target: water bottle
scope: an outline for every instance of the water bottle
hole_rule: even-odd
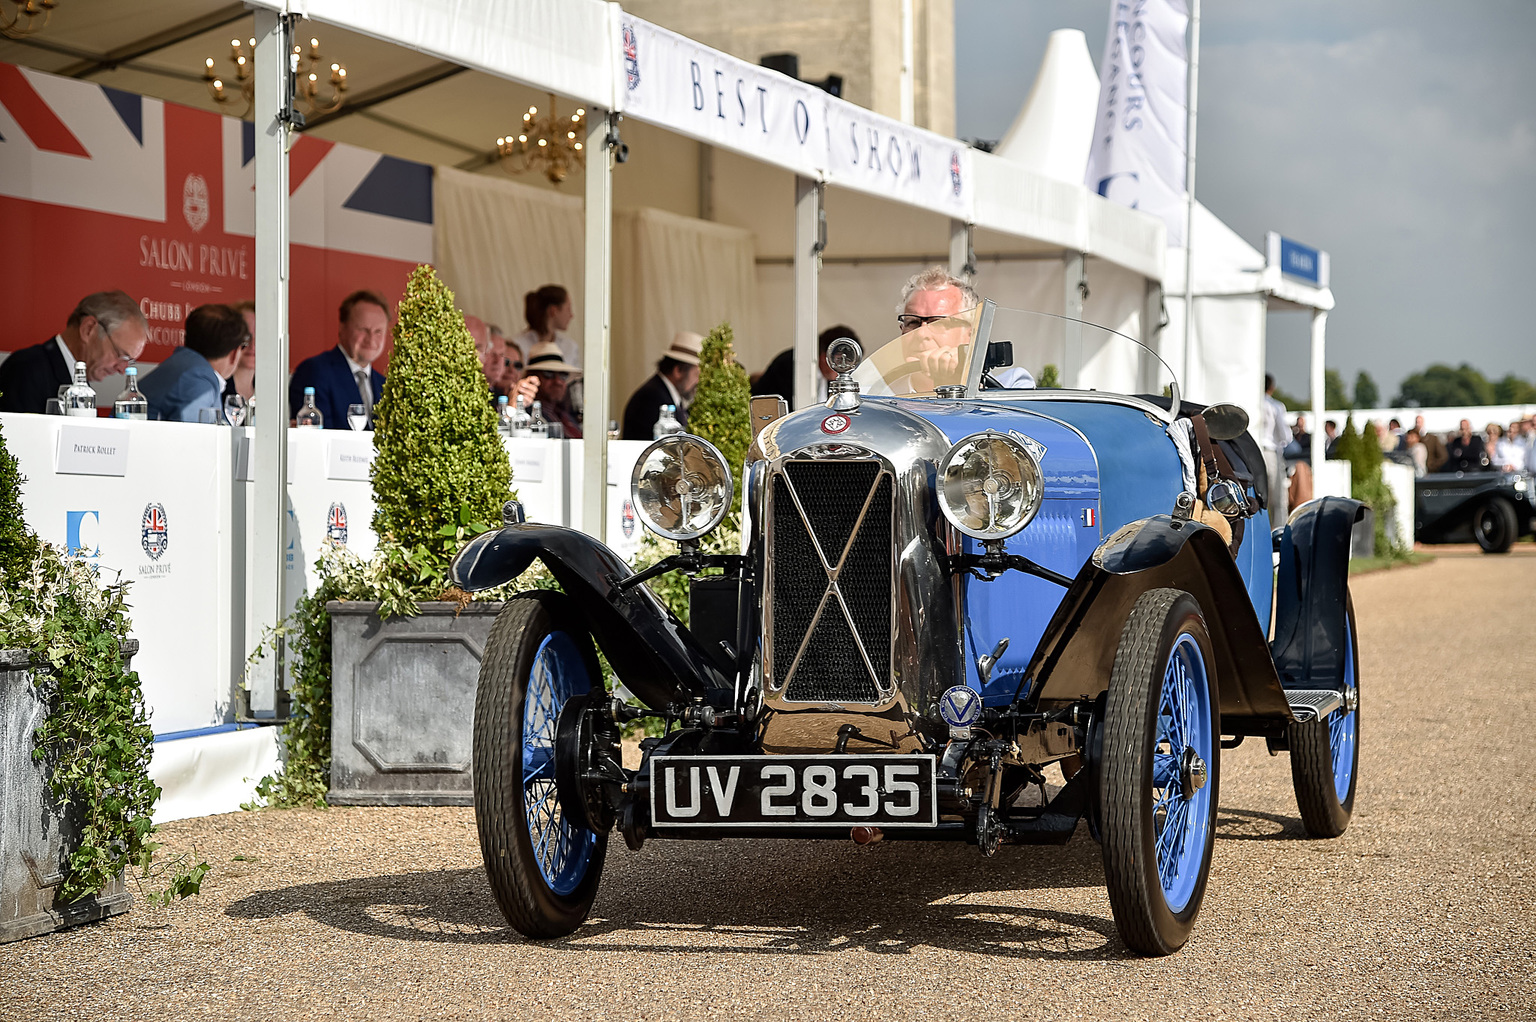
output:
[[[295,418],[296,427],[304,428],[323,428],[323,416],[316,406],[315,401],[315,387],[304,387],[304,404],[299,410]]]
[[[533,401],[529,428],[532,438],[545,439],[549,438],[549,425],[542,413],[541,401]]]
[[[63,402],[65,414],[70,416],[97,417],[95,390],[88,383],[86,362],[76,361],[74,371],[74,382],[66,390]]]
[[[114,401],[114,417],[120,419],[130,419],[143,420],[147,419],[147,400],[138,389],[137,369],[134,365],[126,368],[126,386]]]
[[[511,435],[511,409],[506,395],[499,395],[496,400],[497,426],[499,433],[503,435]]]
[[[525,406],[525,398],[522,394],[518,394],[515,401],[515,405],[510,415],[510,428],[512,437],[526,438],[531,436],[531,418]]]
[[[683,433],[683,428],[675,415],[675,404],[661,404],[659,414],[653,432],[653,439],[659,439],[670,434]]]

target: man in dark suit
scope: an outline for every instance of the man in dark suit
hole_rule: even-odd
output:
[[[784,397],[792,405],[794,398],[794,350],[790,348],[778,354],[750,389],[753,396],[778,395]],[[829,380],[835,375],[826,360],[826,351],[832,340],[847,337],[857,341],[858,337],[851,327],[839,325],[823,331],[818,337],[818,367],[823,381]],[[818,389],[818,399],[825,399],[825,382]]]
[[[295,416],[302,405],[305,386],[315,388],[315,401],[325,428],[346,429],[348,405],[362,403],[371,421],[373,408],[381,397],[385,375],[372,368],[372,363],[381,356],[390,332],[389,310],[385,300],[373,291],[361,290],[352,293],[342,302],[339,311],[338,347],[301,361],[291,376],[289,388],[290,415]]]
[[[227,305],[208,304],[195,308],[185,319],[184,345],[145,377],[140,388],[148,404],[149,418],[162,421],[200,422],[199,413],[204,409],[214,411],[216,421],[221,418],[224,383],[234,372],[243,352],[248,348],[251,338],[243,313]]]
[[[652,441],[661,405],[670,404],[676,406],[676,417],[685,431],[687,427],[687,406],[697,388],[702,337],[694,332],[679,331],[658,363],[657,371],[633,393],[626,405],[623,418],[622,439]]]
[[[0,411],[45,413],[48,398],[58,398],[58,387],[72,383],[74,362],[86,362],[88,379],[94,382],[122,372],[140,356],[148,340],[148,325],[137,303],[122,291],[95,292],[81,300],[69,317],[64,331],[43,343],[17,351],[0,364]]]

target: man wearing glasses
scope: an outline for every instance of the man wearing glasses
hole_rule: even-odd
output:
[[[64,331],[43,343],[14,352],[0,366],[0,411],[45,413],[48,399],[58,397],[59,388],[73,382],[73,368],[76,361],[86,362],[88,379],[93,382],[121,373],[141,355],[148,339],[148,325],[138,304],[122,290],[94,293],[82,299],[69,316]]]

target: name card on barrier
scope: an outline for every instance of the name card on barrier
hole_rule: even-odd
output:
[[[87,427],[62,425],[58,434],[56,473],[120,477],[126,475],[130,431],[124,428]]]
[[[339,434],[331,438],[328,447],[328,478],[335,480],[355,480],[368,481],[375,452],[371,431],[371,433]]]
[[[513,486],[520,482],[531,483],[543,483],[548,451],[546,444],[541,442],[536,444],[515,444],[510,451],[510,457],[513,474]]]

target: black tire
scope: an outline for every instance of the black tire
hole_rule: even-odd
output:
[[[1479,547],[1486,553],[1497,554],[1508,553],[1519,533],[1518,521],[1514,507],[1506,500],[1499,498],[1491,498],[1481,505],[1473,514],[1473,532]]]
[[[1312,837],[1331,838],[1343,835],[1351,819],[1355,799],[1359,760],[1359,703],[1358,646],[1352,601],[1346,603],[1346,656],[1344,686],[1355,693],[1353,709],[1339,709],[1324,719],[1289,725],[1287,739],[1291,757],[1293,784],[1304,828]],[[1335,739],[1340,743],[1341,755],[1335,758]],[[1340,776],[1346,762],[1348,777]]]
[[[1099,790],[1103,853],[1108,893],[1119,934],[1132,950],[1145,955],[1169,955],[1183,946],[1191,933],[1204,894],[1212,856],[1219,791],[1220,717],[1211,641],[1197,601],[1186,592],[1158,588],[1140,596],[1123,628],[1112,671],[1105,710]],[[1205,781],[1199,783],[1196,771],[1181,772],[1155,793],[1156,766],[1186,759],[1160,732],[1165,683],[1193,698],[1183,733],[1205,752]],[[1187,683],[1168,680],[1175,656],[1188,665],[1198,653],[1200,670],[1186,669]],[[1165,888],[1164,869],[1172,871],[1171,888]],[[1166,837],[1170,844],[1168,855],[1160,854]]]
[[[575,826],[572,847],[580,850],[586,865],[570,890],[558,891],[542,869],[530,828],[527,794],[531,787],[544,794],[534,808],[548,807],[542,825],[559,827],[563,816],[552,793],[553,777],[524,778],[524,724],[531,672],[547,638],[565,653],[562,666],[584,671],[590,685],[600,686],[602,677],[591,638],[563,594],[531,591],[509,599],[494,623],[482,659],[473,730],[474,803],[481,851],[491,888],[508,923],[525,936],[550,939],[571,933],[586,919],[598,889],[608,837]],[[542,722],[543,711],[536,705],[535,718]],[[545,842],[546,857],[556,855]]]

